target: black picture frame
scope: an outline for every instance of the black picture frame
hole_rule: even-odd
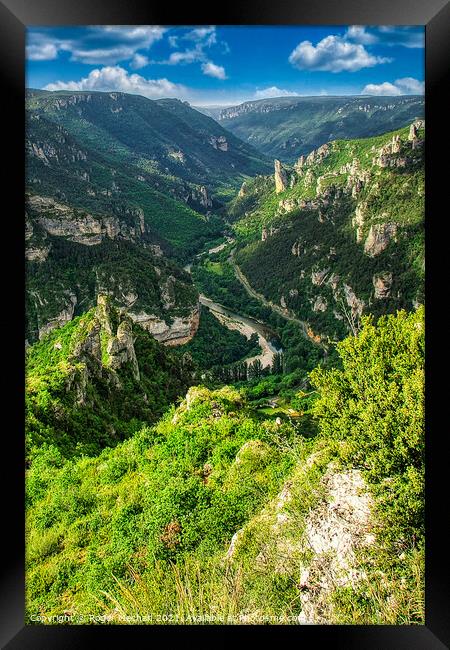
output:
[[[23,361],[24,317],[24,263],[23,246],[24,164],[25,28],[32,25],[133,24],[189,25],[206,24],[230,25],[279,24],[329,25],[346,24],[377,25],[426,25],[426,169],[427,261],[427,297],[440,271],[434,272],[439,260],[447,260],[445,238],[441,236],[439,217],[447,217],[444,209],[448,183],[448,164],[436,165],[440,150],[448,146],[447,106],[443,95],[449,81],[450,43],[450,4],[444,0],[336,0],[295,1],[251,0],[244,4],[204,9],[200,4],[187,3],[176,10],[167,3],[151,3],[147,0],[1,0],[0,5],[0,37],[2,82],[3,134],[9,135],[7,184],[1,195],[7,194],[11,208],[3,213],[3,233],[2,262],[9,253],[8,265],[4,271],[7,313],[0,321],[2,329],[0,337],[10,358],[3,370],[5,406],[2,413],[12,416],[10,426],[3,428],[9,451],[3,457],[3,469],[7,470],[7,484],[2,505],[3,537],[1,600],[1,645],[9,650],[64,648],[77,648],[111,641],[129,643],[132,635],[143,635],[147,642],[162,643],[168,647],[201,641],[226,646],[238,639],[244,643],[255,643],[254,634],[262,632],[267,641],[283,642],[287,633],[298,648],[304,644],[325,644],[337,649],[391,650],[414,649],[438,650],[450,645],[449,586],[446,576],[448,551],[438,544],[444,535],[447,519],[443,497],[445,483],[447,458],[442,447],[447,432],[436,423],[439,405],[445,406],[444,392],[431,381],[430,359],[442,364],[440,341],[448,340],[444,322],[433,316],[434,304],[427,305],[427,338],[427,379],[426,396],[427,458],[426,519],[427,541],[426,566],[426,622],[424,626],[216,626],[141,627],[123,626],[24,626],[24,446],[23,435],[24,365]],[[433,232],[438,220],[439,233]]]

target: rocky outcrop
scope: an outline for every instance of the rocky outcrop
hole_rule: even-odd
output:
[[[297,241],[293,243],[291,250],[292,255],[299,257],[303,252],[303,244],[301,241]]]
[[[423,139],[419,139],[419,129],[423,129],[425,126],[425,120],[417,120],[411,124],[408,136],[408,139],[411,143],[412,150],[423,144]]]
[[[330,269],[328,268],[327,268],[322,270],[314,271],[311,274],[311,281],[313,285],[317,285],[319,286],[322,284]]]
[[[209,140],[208,141],[211,146],[215,149],[222,151],[228,151],[228,144],[227,140],[225,136],[221,135],[222,136],[210,136]]]
[[[363,237],[363,233],[365,217],[366,212],[367,208],[367,203],[359,203],[356,207],[355,211],[355,215],[353,219],[353,226],[356,226],[356,239],[357,243],[361,242]]]
[[[109,357],[109,365],[111,369],[116,370],[129,363],[131,367],[133,376],[137,382],[140,378],[139,368],[135,352],[134,345],[132,326],[128,320],[124,320],[119,325],[117,329],[116,335],[110,338],[107,345],[107,353]]]
[[[51,245],[46,242],[47,238],[44,232],[39,238],[35,236],[33,225],[26,212],[25,215],[25,239],[26,245],[25,252],[25,256],[28,261],[43,262],[46,260],[51,249]]]
[[[312,308],[314,312],[325,312],[328,306],[327,300],[323,297],[319,295],[319,296],[316,297]]]
[[[27,245],[25,252],[25,256],[28,261],[39,262],[44,262],[47,258],[51,248],[50,245],[46,246],[39,246]]]
[[[165,282],[161,287],[161,298],[164,310],[169,310],[173,308],[176,304],[175,295],[175,286],[176,280],[173,276],[169,276]]]
[[[288,178],[287,174],[280,161],[276,159],[274,162],[275,174],[274,172],[275,185],[275,189],[277,194],[287,189],[288,185]]]
[[[248,188],[246,183],[245,181],[243,182],[238,194],[238,197],[241,198],[247,195],[248,193]]]
[[[295,162],[294,168],[297,173],[300,174],[302,173],[304,165],[305,165],[305,156],[303,155],[301,156],[300,156],[296,163]]]
[[[113,307],[108,296],[99,294],[93,320],[88,324],[88,329],[84,335],[76,344],[71,355],[72,359],[77,362],[81,361],[82,365],[76,364],[76,370],[70,378],[68,388],[75,388],[78,404],[85,404],[87,400],[87,386],[91,377],[98,377],[117,388],[121,387],[121,381],[117,371],[128,367],[136,381],[140,381],[140,372],[134,346],[133,326],[130,317],[122,310],[118,310]]]
[[[106,237],[112,239],[121,238],[131,240],[138,238],[146,231],[143,210],[128,210],[127,214],[132,214],[135,218],[135,226],[129,225],[118,216],[108,216],[98,215],[94,216],[83,210],[77,210],[58,202],[51,198],[34,195],[27,198],[27,203],[33,212],[34,218],[44,231],[53,236],[64,237],[73,242],[91,246],[100,244]]]
[[[371,531],[371,514],[373,502],[359,470],[353,469],[339,473],[331,467],[322,480],[326,493],[322,501],[308,515],[305,528],[305,540],[312,557],[310,563],[304,565],[300,578],[300,600],[302,610],[297,620],[303,624],[317,624],[330,622],[330,597],[337,587],[354,586],[365,577],[365,573],[356,567],[356,552],[358,548],[371,545],[375,539]]]
[[[294,198],[289,198],[291,199],[283,199],[279,201],[279,208],[284,211],[286,212],[290,212],[295,209],[298,205],[298,200]]]
[[[370,257],[373,257],[378,255],[387,248],[391,240],[396,240],[396,238],[398,227],[396,223],[384,223],[382,224],[375,224],[371,226],[367,237],[364,244],[364,253]]]
[[[407,162],[407,157],[398,155],[402,149],[402,144],[399,133],[393,136],[391,141],[384,145],[376,151],[377,155],[372,158],[372,164],[383,168],[388,167],[405,167]]]
[[[347,304],[350,308],[354,318],[360,317],[362,314],[365,306],[365,302],[357,297],[352,288],[352,287],[344,283],[343,286],[344,294]]]
[[[372,279],[373,284],[374,288],[374,297],[377,299],[384,299],[389,297],[391,289],[393,278],[392,272],[385,271],[374,275]]]
[[[262,229],[261,237],[261,241],[266,241],[268,237],[272,236],[278,232],[279,232],[279,228],[277,228],[273,226],[268,227],[264,226]]]
[[[144,312],[130,312],[129,314],[133,321],[137,323],[152,334],[156,340],[166,345],[181,345],[188,342],[192,339],[198,329],[200,314],[198,305],[188,316],[175,316],[170,323],[155,315]]]
[[[211,198],[206,187],[201,185],[200,190],[200,195],[199,202],[203,207],[207,208],[212,207],[213,203]]]
[[[168,156],[180,163],[183,164],[186,162],[184,153],[180,150],[177,150],[173,151],[169,151]]]
[[[323,144],[317,149],[312,151],[306,158],[305,164],[308,165],[320,163],[329,155],[330,151],[330,146],[327,144]]]

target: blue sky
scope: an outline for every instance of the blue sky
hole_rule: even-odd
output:
[[[424,28],[415,26],[280,26],[229,26],[170,27],[166,26],[84,26],[80,27],[33,27],[27,31],[27,86],[32,88],[109,91],[113,90],[140,94],[150,98],[177,97],[196,105],[224,105],[262,98],[289,95],[344,95],[355,94],[388,95],[423,94],[424,68]]]

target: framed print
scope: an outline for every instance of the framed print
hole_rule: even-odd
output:
[[[235,635],[287,635],[296,642],[327,642],[341,648],[444,648],[450,640],[439,512],[445,457],[433,415],[444,402],[428,368],[446,334],[426,297],[446,240],[439,230],[425,273],[425,259],[446,185],[438,154],[446,153],[443,84],[447,80],[449,8],[443,1],[359,4],[322,1],[310,6],[260,4],[218,14],[191,8],[175,13],[141,3],[29,3],[7,0],[1,3],[5,122],[13,144],[7,148],[9,209],[4,218],[8,260],[4,277],[20,286],[9,292],[3,339],[12,359],[6,370],[6,411],[14,416],[7,435],[9,479],[4,518],[9,522],[2,588],[5,648],[43,648],[98,643],[98,636],[137,634],[166,643],[206,640],[229,644]]]

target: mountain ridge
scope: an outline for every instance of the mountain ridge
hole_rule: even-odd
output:
[[[419,95],[387,96],[353,95],[345,96],[317,96],[311,95],[270,98],[246,101],[235,106],[218,109],[199,109],[210,115],[229,130],[267,155],[292,163],[299,155],[306,154],[332,139],[348,139],[378,135],[385,131],[397,129],[418,118],[424,117],[424,98]]]

